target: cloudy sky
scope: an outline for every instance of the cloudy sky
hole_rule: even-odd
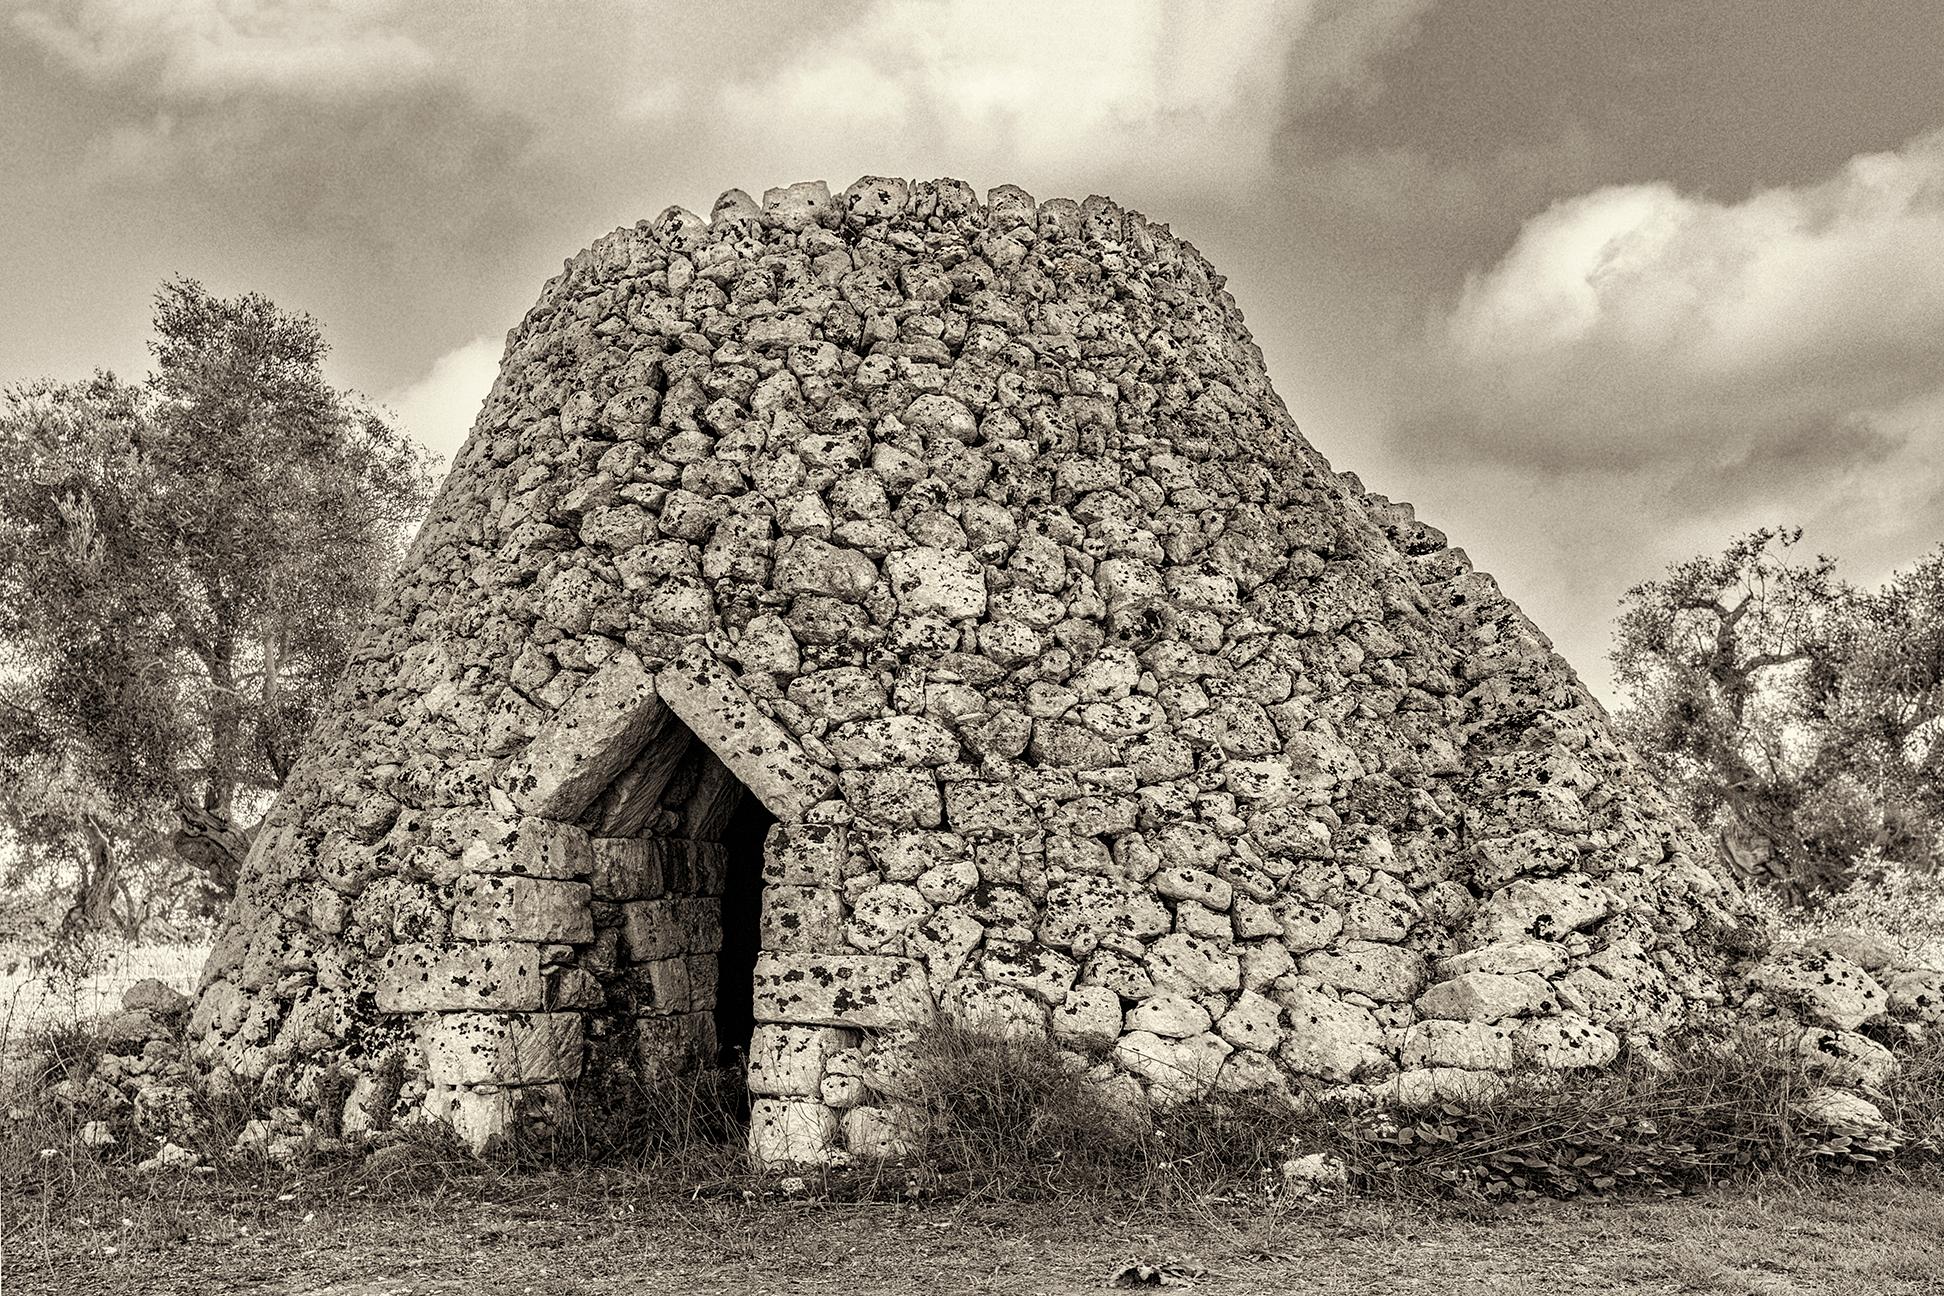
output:
[[[1105,192],[1173,226],[1227,273],[1284,398],[1313,443],[1376,490],[1413,502],[1500,579],[1601,689],[1609,619],[1620,592],[1665,564],[1765,521],[1798,523],[1856,579],[1871,580],[1944,540],[1944,3],[1923,0],[1057,0],[973,3],[968,0],[552,0],[0,0],[0,381],[142,369],[150,293],[177,272],[225,293],[256,289],[325,323],[334,378],[391,405],[415,436],[449,454],[485,395],[503,338],[563,259],[604,231],[678,203],[706,212],[719,190],[882,173],[1022,184],[1041,197]]]

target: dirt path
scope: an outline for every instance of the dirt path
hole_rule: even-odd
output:
[[[1106,1216],[1042,1206],[843,1206],[802,1202],[712,1203],[537,1185],[530,1200],[481,1201],[441,1192],[408,1201],[292,1200],[143,1210],[141,1220],[61,1224],[12,1212],[0,1285],[3,1296],[230,1292],[306,1296],[457,1296],[461,1293],[628,1296],[638,1293],[734,1293],[738,1296],[914,1296],[919,1293],[1099,1293],[1127,1263],[1170,1264],[1192,1293],[1471,1293],[1714,1292],[1790,1296],[1795,1293],[1944,1293],[1944,1263],[1938,1251],[1944,1187],[1888,1180],[1805,1191],[1731,1192],[1663,1203],[1602,1206],[1525,1205],[1482,1214],[1376,1205],[1308,1206],[1250,1219],[1224,1216],[1219,1205],[1189,1216]]]

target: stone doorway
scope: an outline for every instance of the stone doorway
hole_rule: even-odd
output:
[[[610,1066],[631,1069],[642,1081],[745,1063],[753,1027],[753,975],[760,947],[765,839],[776,818],[685,725],[671,716],[631,767],[582,820],[593,840],[595,944],[590,966],[602,983],[596,1030],[609,1040]]]
[[[799,827],[812,807],[835,791],[835,777],[806,753],[719,662],[697,647],[652,672],[632,653],[621,653],[598,669],[497,775],[494,787],[529,821],[551,822],[548,832],[585,843],[567,853],[588,860],[587,883],[555,883],[563,898],[579,887],[580,925],[564,938],[550,935],[542,972],[549,1009],[586,1064],[553,1066],[548,1074],[593,1083],[592,1092],[621,1079],[644,1082],[720,1066],[745,1067],[757,1039],[757,978],[763,942],[765,853],[778,836]]]

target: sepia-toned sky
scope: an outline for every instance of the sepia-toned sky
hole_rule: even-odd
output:
[[[167,275],[187,274],[226,294],[251,289],[321,319],[334,346],[331,376],[384,402],[442,455],[457,445],[489,384],[503,338],[563,259],[605,231],[680,203],[705,213],[719,190],[882,173],[1021,184],[1042,197],[1103,192],[1172,225],[1226,272],[1287,405],[1325,455],[1447,530],[1524,605],[1599,690],[1616,598],[1665,564],[1765,521],[1798,523],[1857,580],[1872,580],[1944,540],[1944,5],[1935,0],[880,0],[474,0],[0,0],[0,382],[144,370],[149,296]]]

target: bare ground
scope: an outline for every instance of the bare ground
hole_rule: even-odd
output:
[[[3,1296],[227,1292],[331,1296],[456,1296],[460,1293],[631,1296],[634,1292],[910,1296],[921,1293],[1090,1293],[1104,1290],[1122,1267],[1144,1261],[1206,1293],[1724,1293],[1771,1296],[1805,1293],[1944,1293],[1944,1179],[1886,1175],[1864,1181],[1734,1189],[1660,1202],[1594,1205],[1537,1204],[1467,1209],[1349,1201],[1246,1208],[1214,1202],[1185,1211],[1130,1213],[1092,1205],[842,1205],[808,1200],[695,1200],[635,1179],[545,1176],[379,1197],[336,1189],[226,1194],[212,1184],[112,1203],[82,1215],[54,1219],[33,1202],[6,1202],[0,1280]]]

